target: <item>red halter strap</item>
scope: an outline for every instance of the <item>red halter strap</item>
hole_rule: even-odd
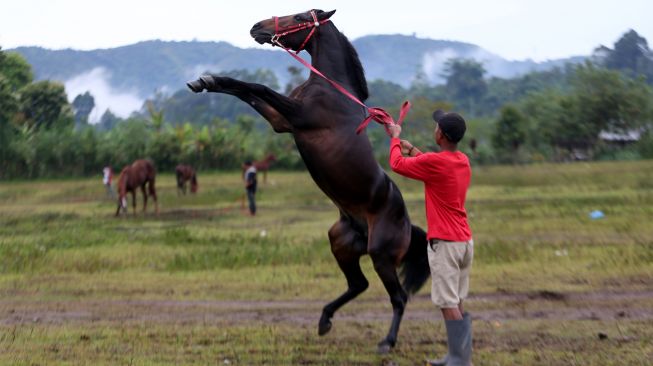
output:
[[[316,15],[314,10],[311,10],[310,13],[313,19],[313,22],[306,22],[293,25],[283,28],[279,28],[278,17],[274,16],[273,18],[275,22],[275,33],[271,39],[271,43],[287,50],[289,49],[280,42],[281,37],[307,29],[312,28],[311,30],[296,52],[297,53],[304,49],[305,46],[313,35],[317,27],[329,21],[329,19],[319,21]]]

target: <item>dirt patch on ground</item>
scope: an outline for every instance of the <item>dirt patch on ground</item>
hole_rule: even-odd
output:
[[[100,322],[172,323],[195,324],[229,324],[259,322],[283,322],[304,324],[317,324],[322,308],[328,300],[320,301],[297,300],[293,301],[217,301],[185,300],[95,300],[43,301],[9,300],[0,300],[0,324],[7,325],[30,323],[57,324],[71,322],[85,323]],[[472,295],[466,302],[475,320],[498,321],[514,319],[599,320],[629,319],[648,320],[653,319],[653,309],[650,305],[653,298],[653,290],[621,292],[607,291],[585,293],[555,293],[547,291],[539,291],[531,293],[508,293],[502,292]],[[354,301],[341,309],[334,318],[339,321],[388,321],[391,317],[390,305],[385,298]],[[431,303],[428,295],[421,295],[412,299],[405,313],[404,319],[430,321],[439,318],[439,314]]]

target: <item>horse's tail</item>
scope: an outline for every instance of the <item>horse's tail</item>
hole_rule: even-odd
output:
[[[412,225],[411,234],[411,238],[409,248],[402,261],[400,272],[404,289],[411,295],[417,293],[430,276],[430,269],[427,254],[427,240],[426,233],[419,227]]]

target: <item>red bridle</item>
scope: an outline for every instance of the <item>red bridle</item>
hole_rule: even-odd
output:
[[[275,33],[271,39],[271,43],[287,50],[288,48],[283,45],[280,41],[281,37],[307,29],[312,28],[311,30],[296,52],[297,53],[304,49],[305,46],[308,42],[314,33],[317,27],[329,21],[329,19],[319,21],[316,15],[314,10],[311,10],[310,13],[313,19],[313,22],[306,22],[293,25],[286,27],[282,29],[279,28],[278,20],[279,18],[275,16],[273,18],[275,22]]]
[[[275,22],[275,33],[271,39],[271,43],[280,47],[287,51],[291,56],[308,68],[313,72],[323,78],[339,91],[352,100],[367,109],[368,115],[355,130],[358,135],[373,120],[383,125],[388,135],[391,135],[387,126],[395,123],[401,125],[411,106],[410,102],[406,101],[402,104],[399,117],[397,122],[383,109],[379,107],[368,107],[355,96],[343,87],[323,74],[313,66],[297,55],[303,49],[314,33],[317,27],[329,21],[329,19],[318,21],[315,11],[311,10],[310,13],[314,22],[306,22],[293,25],[279,30],[278,17],[273,17]],[[312,28],[310,32],[299,48],[293,54],[290,49],[283,45],[279,40],[282,37],[308,28]]]

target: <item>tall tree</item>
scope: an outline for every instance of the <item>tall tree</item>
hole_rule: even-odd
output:
[[[496,123],[496,128],[492,136],[492,144],[495,149],[503,159],[511,160],[516,163],[517,154],[519,147],[524,143],[526,136],[526,126],[527,122],[525,117],[520,113],[518,109],[510,105],[506,105],[501,109],[499,118]]]
[[[0,46],[0,128],[8,127],[9,122],[14,119],[15,115],[18,110],[18,104],[17,91],[24,86],[30,83],[32,79],[31,67],[20,54],[3,52]]]
[[[32,82],[33,78],[33,75],[30,64],[20,54],[12,52],[3,52],[0,47],[0,75],[4,77],[11,91],[15,92],[26,85]]]
[[[538,120],[538,131],[554,146],[570,149],[592,149],[598,142],[600,132],[605,131],[622,133],[638,129],[653,120],[653,90],[641,79],[631,79],[616,71],[599,68],[588,62],[577,67],[571,78],[571,92],[565,95],[533,94],[526,101],[528,115]]]
[[[10,84],[4,76],[0,74],[0,128],[5,129],[3,128],[8,127],[15,114],[18,110],[18,103],[14,93],[12,93]]]
[[[624,132],[638,128],[644,123],[649,121],[651,117],[651,106],[653,99],[650,88],[640,79],[631,79],[623,76],[616,72],[597,68],[589,63],[578,67],[575,76],[572,80],[575,101],[578,111],[578,122],[595,127],[593,132],[597,135],[601,131]]]
[[[12,139],[13,127],[12,129],[11,121],[18,109],[18,105],[13,93],[11,93],[9,84],[4,77],[0,74],[0,164],[3,168],[0,171],[0,178],[4,177],[7,165],[6,163],[9,158],[10,152],[9,143]]]
[[[643,75],[647,78],[649,82],[653,82],[653,54],[648,46],[647,40],[639,35],[636,31],[631,30],[626,33],[614,44],[614,48],[611,50],[605,47],[599,49],[605,56],[603,63],[608,68],[621,71],[632,77]]]
[[[446,80],[446,88],[454,103],[461,106],[465,109],[472,115],[476,115],[477,110],[476,106],[485,95],[487,91],[487,84],[484,78],[486,71],[482,64],[472,59],[452,59],[446,62],[443,76]]]
[[[68,102],[64,87],[62,84],[45,80],[30,84],[21,89],[19,101],[20,107],[20,111],[23,115],[24,119],[23,123],[30,128],[72,127],[73,121],[72,111]]]
[[[74,110],[75,125],[78,126],[87,125],[89,116],[91,112],[95,106],[94,98],[88,91],[83,94],[77,95],[72,102],[73,112]]]
[[[367,83],[370,95],[370,96],[366,103],[371,106],[378,106],[386,108],[393,106],[399,106],[406,97],[406,90],[400,85],[384,80],[378,79]]]
[[[150,119],[151,125],[157,133],[160,132],[165,122],[163,109],[157,110],[153,102],[151,101],[147,101],[146,104]]]
[[[17,91],[24,86],[31,82],[32,76],[31,66],[27,63],[23,57],[15,53],[9,53],[3,52],[0,46],[0,164],[3,168],[0,171],[0,177],[7,175],[8,162],[12,160],[12,150],[9,145],[14,138],[16,132],[12,123],[16,118],[19,107],[18,96]]]
[[[426,73],[421,65],[419,65],[413,78],[411,82],[410,89],[415,92],[419,95],[424,95],[426,91],[430,85],[430,81]]]
[[[110,131],[122,120],[108,109],[103,113],[100,119],[99,123],[97,125],[97,129],[101,131]]]

